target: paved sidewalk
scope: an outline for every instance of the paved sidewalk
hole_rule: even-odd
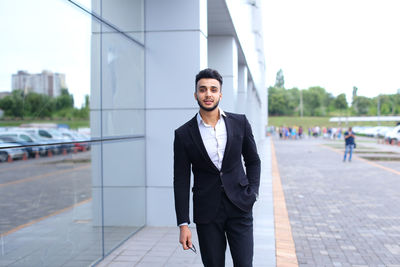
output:
[[[172,267],[195,266],[203,266],[201,260],[200,253],[196,254],[189,250],[184,252],[178,241],[179,239],[179,229],[176,227],[146,227],[134,235],[96,266],[103,267],[124,267],[139,266],[154,267],[167,266]],[[272,191],[271,166],[271,154],[270,139],[268,138],[258,145],[260,157],[262,161],[262,169],[260,191],[259,199],[256,203],[253,210],[254,224],[255,249],[254,262],[254,267],[271,267],[276,266],[273,210]],[[226,257],[226,266],[233,266],[228,246]],[[193,241],[199,251],[195,228],[192,228]]]
[[[393,147],[366,142],[361,139],[357,139],[357,147],[352,162],[342,162],[343,154],[343,141],[337,142],[319,139],[293,140],[282,140],[274,139],[274,144],[289,215],[299,266],[400,266],[400,180],[399,161],[397,161],[397,169],[394,168],[396,161],[370,161],[360,158],[372,156],[399,158],[400,154],[400,147]]]

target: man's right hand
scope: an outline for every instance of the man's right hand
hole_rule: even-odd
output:
[[[180,226],[180,235],[179,242],[181,243],[184,250],[187,250],[192,247],[192,240],[191,242],[192,235],[190,230],[188,226],[189,225],[184,225]]]

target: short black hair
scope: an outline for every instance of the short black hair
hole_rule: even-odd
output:
[[[217,70],[216,70],[208,68],[202,70],[196,75],[195,84],[195,93],[197,90],[197,84],[199,80],[204,78],[209,79],[215,79],[219,81],[221,88],[222,91],[222,87],[223,81],[222,77]]]

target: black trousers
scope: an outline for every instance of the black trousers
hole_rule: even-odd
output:
[[[221,267],[225,266],[225,254],[227,241],[228,241],[233,261],[235,267],[252,267],[254,241],[253,240],[253,221],[252,212],[244,212],[234,205],[228,198],[222,189],[222,199],[217,217],[212,222],[205,224],[196,224],[197,232],[202,260],[205,267]]]

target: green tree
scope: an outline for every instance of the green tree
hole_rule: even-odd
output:
[[[13,108],[15,104],[14,99],[13,100],[12,96],[7,96],[2,99],[0,99],[0,110],[1,108],[4,112],[4,115],[7,116],[14,116],[13,112]]]
[[[25,109],[24,111],[26,116],[29,116],[33,118],[50,118],[55,110],[55,101],[50,96],[33,92],[29,92],[25,97]]]
[[[394,107],[393,111],[393,115],[398,114],[400,114],[400,93],[393,95],[393,105]]]
[[[284,89],[282,88],[270,87],[268,90],[268,110],[270,115],[286,115],[287,112],[286,107],[286,93]]]
[[[90,107],[90,99],[89,95],[85,95],[85,99],[84,108],[85,108],[89,109]]]
[[[347,109],[348,108],[348,104],[346,99],[346,95],[343,93],[341,94],[339,94],[334,101],[334,105],[336,109],[341,110]]]
[[[282,69],[281,69],[277,72],[276,77],[276,79],[274,87],[280,88],[284,88],[284,77]]]
[[[372,100],[370,98],[363,96],[356,96],[356,97],[353,101],[353,108],[354,110],[354,106],[358,108],[355,111],[357,116],[358,115],[367,115],[369,112],[369,110],[373,104]]]
[[[299,115],[300,113],[300,90],[297,88],[294,88],[286,90],[287,94],[287,103],[286,103],[288,111],[287,112],[288,114],[286,115]]]
[[[65,89],[61,89],[61,95],[55,98],[56,106],[56,110],[60,110],[64,109],[73,108],[74,104],[74,102],[73,95],[70,95],[68,91],[68,89],[64,88]]]
[[[6,116],[23,118],[24,112],[24,102],[23,91],[21,90],[15,90],[10,94],[12,95],[7,96],[0,100],[0,108],[4,111],[5,115]]]
[[[328,102],[328,96],[324,88],[320,87],[311,87],[307,90],[303,90],[303,98],[304,108],[305,106],[304,114],[310,116],[322,116],[326,115],[326,109]]]

